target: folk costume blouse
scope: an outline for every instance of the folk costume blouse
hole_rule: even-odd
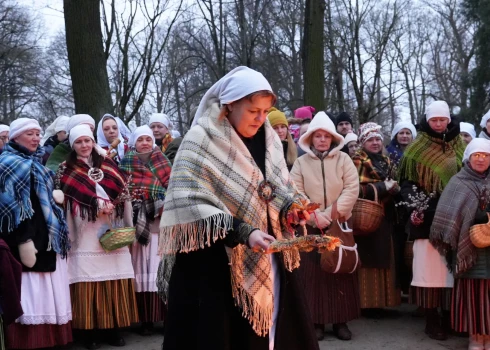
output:
[[[69,283],[92,282],[134,278],[134,273],[128,246],[108,252],[103,249],[99,241],[100,236],[110,227],[132,226],[132,207],[125,189],[126,183],[126,178],[111,159],[105,158],[101,167],[104,177],[100,182],[95,182],[88,174],[91,167],[79,158],[73,167],[63,162],[58,173],[60,177],[60,187],[65,195],[65,209],[72,247],[69,256]],[[116,206],[112,216],[100,213],[100,209],[109,202]]]

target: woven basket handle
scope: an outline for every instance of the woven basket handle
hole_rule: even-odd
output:
[[[378,192],[376,186],[375,186],[371,183],[367,184],[372,187],[374,192],[374,201],[377,202],[378,202]]]

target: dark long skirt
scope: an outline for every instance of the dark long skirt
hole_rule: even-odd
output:
[[[349,274],[337,274],[327,273],[322,270],[320,263],[321,255],[315,252],[301,253],[301,265],[299,270],[302,280],[307,300],[314,324],[329,324],[344,323],[360,317],[360,304],[358,278],[357,273]]]
[[[138,309],[139,318],[140,322],[157,322],[164,321],[165,309],[166,311],[165,305],[162,300],[159,296],[157,292],[136,292],[136,297]]]
[[[163,350],[186,349],[200,350],[267,350],[269,346],[269,336],[260,337],[253,330],[249,323],[241,314],[241,310],[236,307],[232,295],[230,270],[223,242],[219,241],[210,247],[186,254],[178,254],[171,276],[169,291],[168,309],[163,346]],[[275,349],[302,350],[319,349],[307,304],[296,273],[286,272],[280,258],[278,258],[281,275],[280,308],[278,316],[275,340]]]
[[[451,317],[452,328],[458,332],[467,332],[472,335],[490,335],[490,280],[486,279],[455,279],[455,284],[452,296]]]
[[[71,321],[63,325],[46,324],[36,325],[25,325],[18,323],[14,323],[8,326],[5,336],[6,340],[6,345],[8,349],[31,349],[48,348],[58,346],[62,346],[72,342],[72,328]]]
[[[410,291],[409,298],[409,302],[423,308],[440,308],[446,311],[450,310],[451,306],[451,297],[453,288],[430,288],[411,286]]]

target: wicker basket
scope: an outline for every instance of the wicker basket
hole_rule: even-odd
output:
[[[407,241],[405,242],[404,251],[404,257],[405,265],[411,270],[413,266],[413,256],[414,258],[413,251],[413,247],[414,241]]]
[[[357,235],[365,235],[373,232],[377,230],[381,224],[384,217],[384,208],[378,201],[378,195],[377,190],[375,186],[371,184],[368,184],[373,187],[375,196],[374,201],[363,199],[357,199],[352,211],[352,222],[354,233]]]
[[[104,250],[108,251],[112,251],[129,245],[133,243],[135,239],[135,227],[124,227],[120,228],[108,230],[100,237],[99,241]]]
[[[489,218],[489,222],[485,224],[481,224],[473,225],[470,229],[470,239],[474,246],[478,248],[485,248],[490,246],[490,213],[487,213],[487,214]]]

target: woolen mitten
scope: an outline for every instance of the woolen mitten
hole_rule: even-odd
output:
[[[24,243],[23,243],[18,246],[20,258],[23,264],[27,267],[31,268],[35,265],[36,261],[36,253],[38,252],[35,247],[34,242],[30,240]]]

